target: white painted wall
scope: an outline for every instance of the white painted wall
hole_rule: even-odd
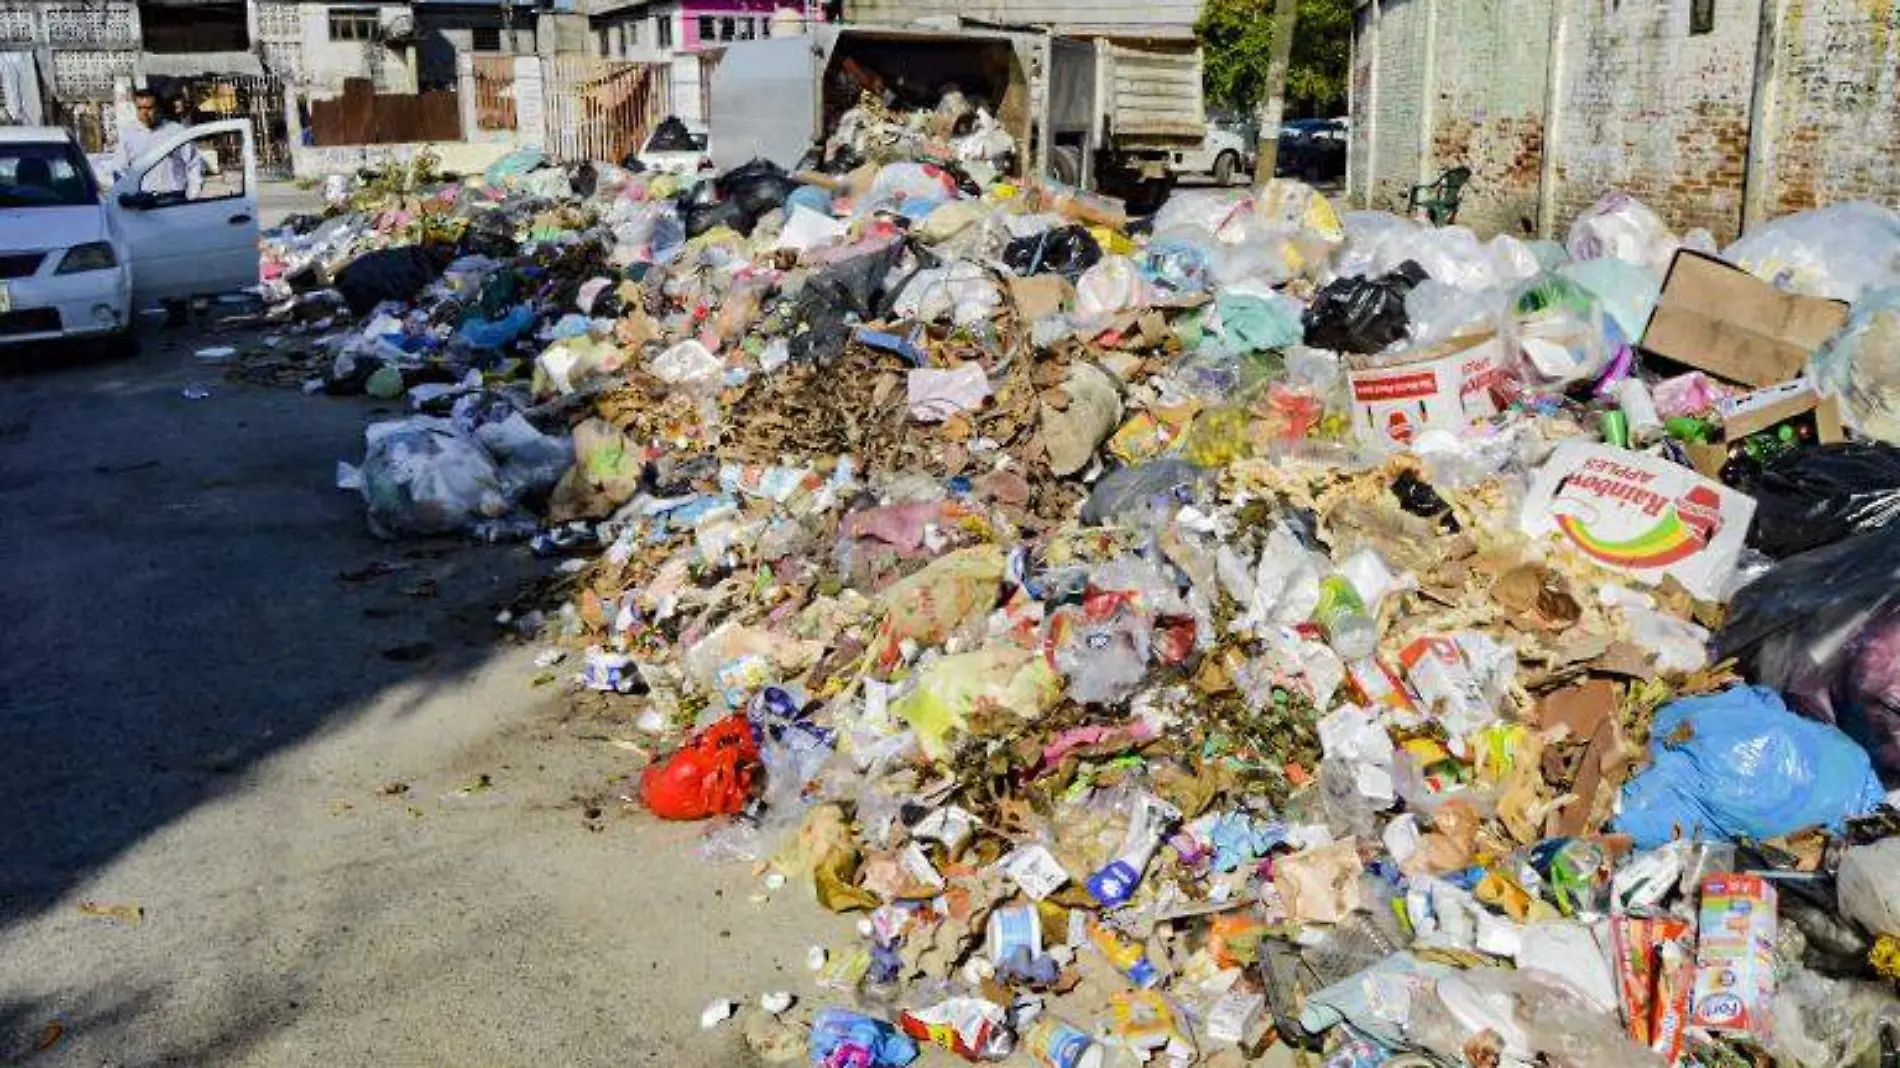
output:
[[[376,77],[379,92],[402,93],[416,92],[415,50],[409,48],[391,49],[378,42],[334,41],[330,39],[329,14],[334,4],[304,3],[299,5],[302,28],[303,79],[312,98],[322,98],[340,94],[344,80],[355,77]],[[363,4],[377,9],[380,20],[387,26],[400,15],[406,19],[411,11],[408,4]]]
[[[641,62],[666,62],[681,53],[683,37],[678,2],[646,5],[595,18],[596,30],[607,29],[609,47],[605,54],[612,58]],[[669,20],[673,29],[672,48],[660,48],[656,18]],[[633,41],[623,42],[621,28],[624,24],[638,27]],[[593,36],[597,51],[599,36],[597,31]]]

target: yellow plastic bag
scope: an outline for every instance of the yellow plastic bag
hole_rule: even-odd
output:
[[[940,760],[948,754],[950,735],[970,731],[974,712],[1006,709],[1022,722],[1034,721],[1061,699],[1062,679],[1039,652],[1009,647],[997,647],[937,659],[922,671],[915,689],[895,704],[892,710],[912,727],[926,756]]]
[[[1236,405],[1225,405],[1203,411],[1195,419],[1183,442],[1182,457],[1203,468],[1220,468],[1250,456],[1254,451],[1251,413],[1244,407]]]

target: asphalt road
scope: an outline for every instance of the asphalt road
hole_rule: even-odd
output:
[[[789,887],[769,896],[744,865],[708,866],[695,857],[697,828],[657,824],[619,803],[639,758],[623,746],[638,735],[623,719],[573,713],[551,686],[534,688],[533,648],[507,645],[492,619],[537,566],[521,548],[379,542],[364,531],[358,500],[333,488],[335,461],[359,459],[369,403],[237,385],[191,354],[208,338],[151,334],[142,358],[113,364],[72,354],[10,362],[0,377],[0,760],[0,1065],[737,1065],[750,1063],[735,1024],[703,1034],[697,1016],[710,997],[788,989],[816,1003],[803,960],[813,932],[848,930]],[[346,581],[374,560],[397,565],[393,574]]]

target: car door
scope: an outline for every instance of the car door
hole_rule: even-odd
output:
[[[184,128],[152,145],[129,165],[114,187],[113,206],[131,266],[135,308],[144,308],[160,301],[234,291],[258,284],[259,264],[255,150],[250,122],[239,118]]]

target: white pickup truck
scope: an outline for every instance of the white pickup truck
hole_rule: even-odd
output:
[[[1250,181],[1256,157],[1255,149],[1242,134],[1210,123],[1202,144],[1196,148],[1175,153],[1175,167],[1180,175],[1211,179],[1220,186]]]

